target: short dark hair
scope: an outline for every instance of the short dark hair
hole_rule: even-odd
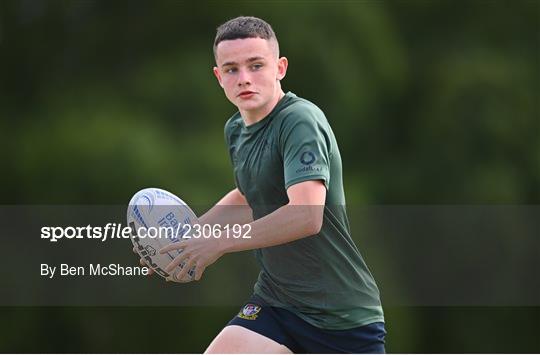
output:
[[[223,41],[228,40],[251,38],[261,38],[267,40],[274,40],[278,46],[277,38],[270,24],[260,18],[249,16],[241,16],[232,19],[219,26],[217,30],[213,48],[215,58],[216,56],[216,50],[219,43]],[[279,46],[278,51],[279,53]]]

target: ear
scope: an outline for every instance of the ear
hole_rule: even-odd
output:
[[[277,76],[277,80],[282,80],[285,76],[287,71],[288,65],[288,59],[285,57],[280,57],[278,60],[278,67]]]
[[[217,79],[219,83],[219,85],[223,88],[222,80],[220,71],[219,71],[218,67],[213,67],[213,72]]]

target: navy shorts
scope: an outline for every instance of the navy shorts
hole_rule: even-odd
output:
[[[292,312],[285,309],[266,305],[255,296],[241,308],[239,313],[227,324],[241,326],[267,337],[285,346],[294,353],[385,353],[385,337],[386,333],[384,323],[379,322],[345,330],[328,330],[315,327]]]

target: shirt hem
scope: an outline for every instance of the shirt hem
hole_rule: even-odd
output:
[[[328,177],[324,175],[320,174],[316,174],[318,175],[312,175],[304,176],[293,179],[289,181],[285,184],[285,188],[287,189],[291,186],[302,182],[314,180],[323,180],[325,186],[328,191],[329,187],[328,182]]]
[[[293,312],[308,323],[318,328],[326,330],[348,330],[378,322],[385,323],[384,316],[378,316],[360,320],[362,321],[355,322],[350,325],[342,326],[329,326],[326,324],[322,324],[313,320],[298,312]]]
[[[263,305],[272,307],[281,308],[290,311],[309,324],[316,327],[320,329],[329,330],[347,330],[379,322],[385,323],[384,315],[382,314],[367,318],[362,318],[356,321],[350,323],[346,325],[338,325],[334,326],[324,323],[316,321],[310,318],[302,313],[288,307],[284,304],[280,302],[278,303],[274,301],[270,302],[267,300],[265,295],[260,293],[257,286],[255,286],[253,295],[257,297],[262,301],[263,301]]]

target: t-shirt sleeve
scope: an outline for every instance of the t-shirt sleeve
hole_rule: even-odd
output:
[[[323,180],[326,187],[328,190],[330,178],[330,151],[329,153],[330,141],[325,123],[327,121],[322,112],[307,110],[292,115],[288,117],[282,128],[280,139],[284,168],[284,174],[285,188],[287,189],[291,186],[298,183],[311,180]]]

